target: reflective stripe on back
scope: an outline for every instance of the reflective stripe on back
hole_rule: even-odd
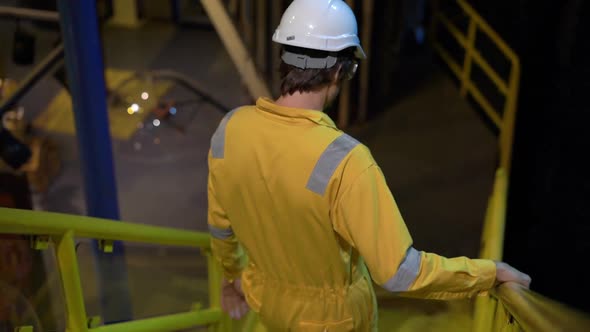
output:
[[[236,110],[236,108],[225,115],[211,139],[211,145],[212,157],[216,159],[223,159],[224,157],[225,148],[226,128],[228,122]]]
[[[217,239],[224,240],[229,238],[233,236],[234,234],[232,229],[231,228],[225,229],[220,228],[209,225],[208,227],[210,232],[211,236]]]
[[[421,253],[412,247],[410,247],[407,252],[404,260],[393,277],[385,283],[384,288],[392,292],[403,292],[408,290],[413,283],[417,277],[418,273],[420,269],[421,261]]]
[[[336,169],[348,154],[360,143],[350,136],[346,134],[342,134],[331,143],[321,155],[308,181],[306,188],[317,194],[324,195],[326,189],[332,176]]]

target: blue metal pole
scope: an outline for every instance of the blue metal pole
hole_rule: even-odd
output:
[[[89,216],[119,220],[118,202],[106,101],[106,91],[101,42],[98,27],[98,19],[95,0],[58,0],[62,34],[65,50],[65,58],[69,88],[72,99],[81,163],[87,210]],[[114,243],[114,251],[110,254],[103,254],[94,243],[100,282],[103,321],[109,323],[128,320],[132,318],[131,305],[127,288],[127,276],[125,266],[124,249],[121,243]]]

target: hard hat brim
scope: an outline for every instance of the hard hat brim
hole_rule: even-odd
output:
[[[355,47],[354,55],[359,59],[366,59],[367,57],[363,49],[357,36],[355,35],[351,35],[338,39],[333,38],[331,39],[309,35],[297,39],[285,36],[278,28],[273,35],[272,40],[278,44],[298,47],[322,51],[333,52],[339,52],[351,47]]]

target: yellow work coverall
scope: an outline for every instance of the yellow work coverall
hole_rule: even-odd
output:
[[[418,251],[412,247],[412,239],[380,169],[372,157],[368,148],[338,129],[328,115],[320,111],[282,107],[265,98],[260,98],[254,106],[241,107],[227,114],[212,137],[209,155],[208,204],[208,221],[213,253],[223,267],[225,277],[230,280],[241,278],[246,300],[269,331],[368,331],[376,329],[377,306],[371,280],[390,291],[405,296],[436,299],[450,299],[470,297],[491,288],[495,280],[495,264],[491,261],[461,257],[449,259],[435,254]]]

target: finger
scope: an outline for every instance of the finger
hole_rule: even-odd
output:
[[[243,316],[245,312],[243,304],[243,302],[242,302],[236,307],[238,319],[241,319]]]
[[[226,299],[222,304],[222,309],[224,313],[230,314],[233,307],[230,301]]]
[[[222,293],[221,300],[222,309],[226,312],[229,313],[229,312],[232,308],[234,306],[235,296],[232,292],[228,292],[227,290]]]
[[[229,316],[233,318],[234,316],[235,305],[233,300],[232,299],[228,299],[227,304],[227,309],[226,311]]]
[[[235,308],[236,304],[235,297],[230,295],[226,295],[224,298],[224,307],[226,308],[223,310],[229,314],[230,314],[233,309]]]
[[[235,296],[232,296],[231,301],[231,309],[234,310],[238,308],[240,304],[240,298]]]
[[[233,309],[232,312],[231,316],[234,320],[238,320],[239,318],[239,310],[237,307]]]
[[[523,273],[522,276],[522,283],[525,287],[529,288],[530,286],[531,281],[531,277],[528,275]]]
[[[241,317],[245,316],[249,311],[250,309],[246,301],[244,301],[243,303],[242,301],[241,308]]]

